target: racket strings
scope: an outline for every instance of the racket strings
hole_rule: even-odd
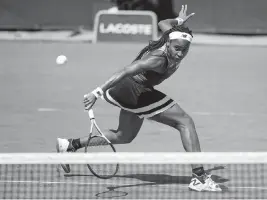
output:
[[[100,153],[98,152],[104,153],[108,153],[115,152],[115,149],[112,144],[108,143],[108,141],[104,138],[100,136],[94,136],[94,137],[90,139],[87,151],[88,153],[92,152],[93,153]],[[100,178],[110,178],[116,174],[118,170],[118,164],[112,163],[114,164],[90,164],[90,160],[88,163],[88,166],[92,173],[96,176]]]
[[[109,145],[109,144],[105,138],[98,136],[93,136],[90,140],[88,146],[91,147],[100,146],[104,146]]]
[[[115,147],[109,142],[107,138],[105,138],[99,127],[97,125],[95,121],[96,120],[92,120],[93,116],[93,112],[91,109],[91,114],[89,111],[89,117],[91,120],[91,126],[88,143],[84,151],[89,153],[92,152],[116,152]],[[113,177],[118,171],[120,165],[116,164],[90,164],[89,160],[87,165],[89,169],[93,174],[99,178],[103,178],[105,179]],[[97,130],[98,134],[94,135],[93,131],[94,127],[96,129],[95,133]]]

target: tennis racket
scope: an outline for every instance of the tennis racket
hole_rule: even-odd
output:
[[[89,135],[88,139],[87,144],[85,147],[85,153],[92,152],[92,153],[97,152],[95,153],[101,152],[105,153],[106,152],[116,152],[115,148],[112,144],[105,136],[100,129],[95,120],[94,114],[92,109],[88,110],[88,115],[91,123]],[[114,177],[118,171],[119,167],[118,163],[110,164],[87,164],[88,167],[92,174],[99,178],[104,179],[108,179]]]

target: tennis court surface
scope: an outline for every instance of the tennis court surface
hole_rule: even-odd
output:
[[[0,71],[0,89],[1,93],[0,106],[0,128],[2,138],[0,148],[0,153],[38,153],[42,152],[49,153],[55,152],[56,137],[66,138],[86,136],[89,128],[88,116],[83,111],[83,95],[105,81],[118,69],[130,63],[144,45],[140,44],[80,44],[68,43],[14,42],[1,42],[0,53],[1,60]],[[176,74],[157,88],[175,99],[195,120],[203,152],[257,152],[266,151],[267,107],[266,101],[267,95],[265,55],[267,49],[263,47],[239,46],[209,46],[193,45],[189,54]],[[189,165],[159,164],[134,165],[122,164],[116,177],[106,180],[98,179],[91,174],[86,165],[72,165],[73,171],[68,175],[64,174],[57,164],[28,165],[22,164],[0,166],[0,198],[23,198],[27,199],[46,198],[66,199],[70,198],[91,199],[119,198],[130,199],[234,199],[266,199],[266,164],[236,164],[220,163],[206,166],[222,186],[224,190],[221,194],[199,193],[189,191],[187,187],[191,176]],[[138,135],[131,144],[116,146],[118,152],[184,152],[179,133],[174,129],[146,120]],[[111,128],[116,129],[118,124],[118,109],[100,100],[95,105],[94,109],[97,121],[101,129]],[[58,67],[55,63],[55,58],[60,54],[65,54],[69,60],[67,65]]]

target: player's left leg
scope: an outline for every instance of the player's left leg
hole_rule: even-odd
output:
[[[194,122],[192,118],[177,104],[175,104],[170,108],[161,113],[158,114],[150,118],[150,119],[169,126],[174,128],[180,132],[181,137],[182,141],[185,151],[190,152],[200,152],[201,150],[199,141]],[[214,182],[211,178],[211,176],[206,174],[202,165],[196,164],[192,164],[192,171],[193,177],[191,182],[189,188],[194,190],[201,191],[205,190],[208,191],[222,191],[218,184],[214,183]]]
[[[140,119],[138,116],[131,112],[121,109],[120,111],[119,120],[119,124],[117,130],[109,129],[110,130],[105,130],[103,131],[106,138],[113,144],[125,144],[129,143],[136,137],[138,133],[141,128],[144,119]],[[88,141],[88,136],[84,137],[83,137],[75,139],[69,139],[71,142],[70,148],[75,148],[75,150],[77,150],[86,146]],[[106,141],[102,138],[100,137],[95,137],[97,138],[93,138],[89,145],[92,146],[107,145]]]
[[[117,130],[110,130],[104,131],[104,134],[107,139],[113,144],[123,144],[130,143],[137,135],[143,123],[143,119],[140,118],[135,114],[125,110],[121,109],[119,119],[119,125]],[[66,139],[58,138],[57,141],[56,147],[58,152],[62,153],[67,152],[74,152],[77,150],[86,146],[88,141],[88,135],[87,137],[83,137],[75,139]],[[107,144],[106,140],[100,137],[94,137],[88,146],[92,146],[107,145]],[[66,173],[70,173],[70,166],[67,164],[61,164],[62,167]]]

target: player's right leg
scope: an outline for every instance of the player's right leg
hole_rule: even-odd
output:
[[[167,109],[163,112],[156,115],[150,118],[150,119],[169,126],[174,128],[180,132],[183,145],[187,153],[188,152],[201,152],[200,144],[193,119],[176,103],[171,108]],[[213,181],[211,175],[207,174],[204,169],[203,165],[197,164],[192,164],[192,173],[193,175],[189,187],[191,190],[198,191],[218,191],[216,192],[222,191],[219,185]]]
[[[143,123],[143,120],[133,113],[121,109],[119,119],[119,125],[117,130],[110,130],[104,131],[104,134],[107,138],[112,144],[124,144],[129,143],[135,138],[139,131]],[[69,152],[74,152],[79,149],[84,147],[87,145],[88,137],[89,136],[75,139],[64,139],[58,138],[56,147],[58,152],[62,153]],[[90,144],[92,146],[96,146],[101,145],[106,143],[103,138],[99,137],[95,137]],[[62,165],[62,167],[66,173],[70,173],[70,167],[66,164]]]

